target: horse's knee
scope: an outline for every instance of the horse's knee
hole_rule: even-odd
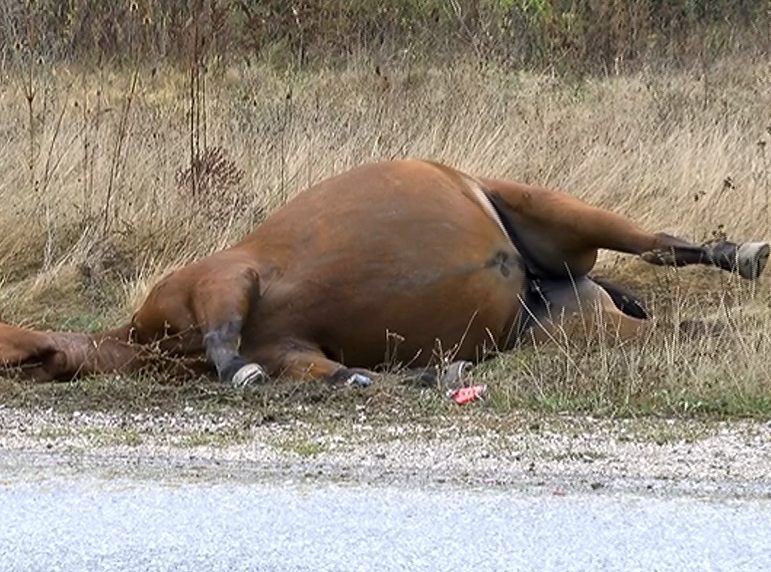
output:
[[[195,319],[187,302],[190,298],[190,292],[183,279],[175,273],[165,278],[153,287],[143,303],[133,316],[131,322],[131,335],[134,341],[141,344],[148,344],[195,330]]]
[[[268,375],[264,368],[259,364],[248,360],[241,356],[239,345],[243,320],[239,317],[227,320],[219,327],[203,334],[202,341],[207,361],[214,366],[221,381],[242,387],[267,381]]]

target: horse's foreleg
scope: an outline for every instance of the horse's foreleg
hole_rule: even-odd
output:
[[[144,303],[134,316],[133,321],[138,339],[144,343],[157,342],[162,350],[172,355],[183,356],[204,354],[208,364],[214,368],[221,381],[240,386],[266,381],[268,376],[260,357],[251,354],[244,356],[244,347],[252,344],[243,339],[246,332],[261,325],[252,323],[264,289],[270,289],[272,285],[263,283],[256,257],[250,245],[242,245],[215,254],[196,263],[182,268],[167,276],[152,289]]]
[[[308,379],[327,382],[334,385],[366,386],[371,383],[375,374],[367,370],[358,368],[349,368],[336,361],[330,359],[314,344],[302,342],[297,340],[284,340],[275,344],[258,349],[255,353],[256,359],[261,363],[265,364],[272,375],[285,376],[296,379]]]
[[[155,286],[133,318],[137,338],[144,343],[156,342],[162,350],[172,355],[184,356],[205,354],[208,364],[215,369],[221,381],[241,386],[266,380],[268,375],[261,366],[244,358],[241,353],[242,329],[252,306],[260,301],[260,277],[248,254],[230,249],[216,254],[170,274]]]
[[[229,318],[220,326],[209,330],[203,337],[203,343],[208,361],[213,364],[217,371],[220,380],[239,386],[244,386],[267,381],[267,373],[260,364],[249,361],[241,356],[239,347],[241,338],[242,318]]]
[[[215,367],[220,380],[239,386],[243,386],[267,381],[267,373],[259,363],[251,362],[241,355],[241,338],[243,325],[249,313],[251,304],[257,303],[260,295],[260,276],[254,269],[237,265],[230,267],[224,265],[209,271],[208,275],[198,283],[192,295],[191,307],[197,326],[203,334],[202,340],[207,360]]]
[[[93,335],[71,334],[58,334],[57,344],[61,350],[68,358],[67,369],[78,374],[93,374],[117,372],[124,373],[130,373],[138,370],[146,365],[151,358],[150,348],[131,342],[131,326],[127,325],[116,329]]]

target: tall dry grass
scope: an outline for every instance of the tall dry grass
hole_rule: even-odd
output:
[[[650,70],[578,81],[460,62],[438,68],[413,64],[378,68],[366,60],[352,61],[344,68],[288,74],[270,67],[211,63],[206,72],[206,148],[217,149],[221,174],[194,192],[185,182],[190,162],[189,76],[173,68],[92,69],[32,62],[23,73],[8,73],[0,84],[0,226],[0,305],[5,320],[51,327],[95,328],[120,322],[138,305],[149,285],[167,270],[235,241],[287,199],[314,182],[367,161],[412,157],[434,158],[475,174],[516,179],[564,189],[590,202],[629,215],[651,230],[667,230],[701,242],[723,234],[734,240],[771,238],[771,74],[767,63],[731,57],[687,71]],[[506,407],[531,403],[556,408],[578,406],[594,410],[633,407],[679,411],[716,408],[727,395],[738,413],[752,413],[768,406],[768,376],[763,357],[769,353],[768,277],[753,286],[709,268],[671,270],[649,267],[629,257],[605,254],[597,270],[644,291],[665,325],[704,314],[728,325],[722,334],[690,341],[670,326],[651,340],[621,348],[569,342],[552,349],[527,350],[497,361],[477,375],[495,385],[494,402]]]

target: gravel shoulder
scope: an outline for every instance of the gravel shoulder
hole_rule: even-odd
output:
[[[331,480],[337,482],[402,486],[430,486],[444,484],[485,488],[539,488],[559,494],[581,491],[630,491],[648,494],[689,494],[731,497],[771,498],[771,422],[679,420],[646,418],[613,420],[519,412],[503,416],[477,412],[467,415],[440,416],[423,423],[378,422],[365,418],[331,423],[298,421],[250,425],[242,416],[186,410],[175,413],[73,412],[0,407],[0,474],[33,477],[56,471],[96,471],[107,476],[136,476],[167,479],[262,479],[296,481]]]

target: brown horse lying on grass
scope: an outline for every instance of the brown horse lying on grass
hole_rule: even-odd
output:
[[[242,385],[281,375],[356,384],[369,384],[372,370],[387,361],[418,368],[436,364],[436,348],[450,349],[455,360],[476,360],[493,350],[505,350],[526,339],[550,340],[558,327],[567,336],[607,335],[627,339],[649,328],[646,312],[624,289],[589,277],[600,248],[634,254],[655,265],[707,264],[754,280],[762,271],[769,255],[769,244],[723,242],[703,247],[670,235],[648,233],[618,214],[596,208],[564,193],[507,181],[473,177],[441,164],[411,160],[366,165],[322,182],[299,194],[239,243],[170,274],[154,287],[141,308],[125,326],[96,335],[36,331],[0,324],[0,363],[38,381],[59,380],[87,374],[136,371],[158,358],[158,351],[181,358],[203,358],[222,381]]]

